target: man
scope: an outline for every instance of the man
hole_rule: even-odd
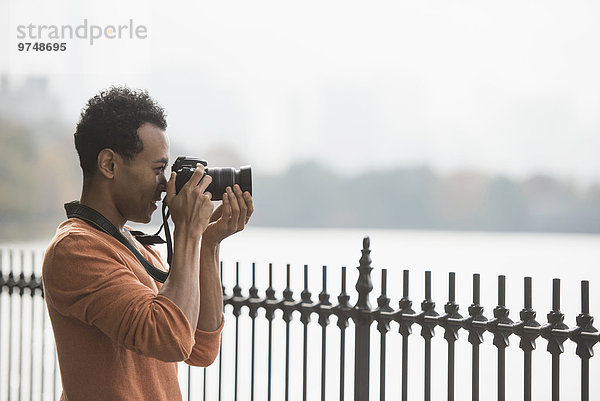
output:
[[[217,356],[223,322],[223,300],[218,268],[220,242],[230,235],[243,229],[254,210],[251,196],[236,186],[227,188],[222,204],[214,211],[210,193],[205,191],[211,180],[210,175],[203,178],[203,167],[200,163],[190,179],[176,195],[174,172],[167,181],[164,173],[170,159],[164,112],[146,92],[120,87],[107,90],[90,99],[76,128],[75,142],[84,176],[80,207],[97,212],[111,223],[118,232],[114,237],[93,223],[82,218],[69,218],[60,225],[45,255],[42,274],[46,301],[54,331],[63,387],[62,400],[78,401],[109,400],[181,400],[176,362],[183,361],[198,366],[208,366]],[[134,254],[135,249],[152,265],[166,270],[157,251],[133,238],[124,224],[128,221],[149,223],[163,192],[174,223],[173,258],[168,277],[163,284],[153,280]]]

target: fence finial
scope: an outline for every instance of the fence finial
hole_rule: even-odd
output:
[[[373,287],[370,274],[373,268],[371,267],[370,248],[369,250],[370,241],[368,236],[363,239],[363,244],[362,255],[360,259],[358,268],[359,272],[359,277],[355,287],[358,292],[359,296],[358,300],[355,306],[356,309],[367,310],[371,309],[369,301],[369,293],[372,291]]]
[[[354,314],[353,318],[356,324],[355,337],[355,376],[354,395],[355,400],[367,400],[369,397],[369,371],[370,349],[370,325],[373,318],[368,297],[373,287],[370,275],[372,271],[369,246],[370,244],[369,237],[365,237],[363,241],[362,255],[358,269],[359,271],[359,277],[355,287],[359,294],[358,300],[354,308]]]

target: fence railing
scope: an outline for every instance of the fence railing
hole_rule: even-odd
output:
[[[580,400],[590,400],[590,359],[593,355],[593,347],[600,339],[589,310],[589,281],[581,281],[581,313],[576,316],[576,327],[568,327],[564,322],[565,316],[560,310],[560,279],[554,279],[552,289],[552,309],[547,315],[547,323],[536,322],[536,312],[532,308],[532,277],[524,277],[523,304],[518,321],[513,321],[506,306],[506,281],[504,275],[498,276],[498,300],[492,317],[486,318],[481,301],[480,274],[472,276],[472,303],[463,317],[456,299],[455,273],[449,273],[447,298],[442,315],[436,311],[432,295],[431,271],[425,272],[425,296],[419,311],[415,311],[409,296],[409,270],[403,270],[402,296],[398,309],[392,308],[387,293],[387,269],[381,269],[381,289],[376,308],[371,307],[369,297],[373,289],[369,239],[365,237],[358,269],[359,275],[355,286],[357,299],[352,305],[346,286],[346,267],[341,268],[341,290],[335,303],[327,291],[327,266],[322,267],[322,289],[314,300],[308,284],[308,266],[304,265],[304,286],[299,299],[295,299],[291,287],[290,265],[286,265],[286,287],[278,298],[273,283],[273,265],[268,266],[269,284],[262,297],[256,285],[256,266],[252,263],[252,283],[245,296],[239,280],[239,264],[236,264],[236,282],[229,294],[223,286],[225,304],[234,318],[226,318],[228,331],[233,324],[232,347],[222,344],[218,362],[209,368],[187,368],[187,377],[182,378],[182,387],[187,387],[187,399],[225,399],[224,388],[230,388],[229,394],[234,400],[275,399],[317,399],[315,392],[320,393],[320,400],[331,399],[328,385],[338,387],[336,397],[343,401],[347,394],[346,355],[348,349],[354,356],[353,400],[370,400],[371,390],[370,363],[374,358],[379,361],[378,382],[380,400],[386,400],[386,342],[391,333],[391,322],[397,324],[401,340],[400,375],[400,391],[395,399],[408,400],[412,384],[409,378],[409,348],[413,325],[419,326],[424,345],[422,354],[424,371],[422,394],[423,400],[430,401],[432,394],[432,340],[436,334],[436,327],[443,329],[443,337],[447,344],[446,392],[448,400],[455,400],[455,379],[466,380],[470,375],[455,370],[456,344],[461,332],[466,332],[471,348],[471,401],[480,400],[480,348],[484,343],[484,332],[491,333],[497,354],[496,399],[506,400],[506,350],[510,345],[509,336],[516,335],[523,354],[522,377],[522,399],[532,400],[532,354],[540,337],[547,342],[547,351],[551,356],[551,400],[560,400],[560,363],[565,341],[572,341],[576,346],[575,351],[581,363],[580,378]],[[33,251],[29,257],[24,252],[10,251],[9,258],[0,257],[0,399],[55,399],[60,389],[53,344],[48,344],[48,326],[46,313],[42,303],[43,291],[38,271],[40,257]],[[308,331],[313,314],[320,329],[320,382],[318,387],[309,384],[309,355],[314,357]],[[302,328],[302,373],[298,374],[289,361],[300,353],[298,344],[291,339],[293,313],[299,314]],[[339,350],[334,361],[326,346],[330,343],[327,337],[331,317],[335,317],[339,335]],[[258,342],[256,319],[263,320],[258,310],[263,310],[266,321],[266,338],[260,337]],[[379,337],[379,356],[373,355],[372,326],[375,322]],[[274,322],[284,322],[285,341],[274,335]],[[350,347],[346,339],[351,323],[354,327],[354,348]],[[337,383],[328,378],[328,364],[335,364]],[[265,370],[255,369],[257,356],[266,356]],[[243,329],[242,308],[247,309],[250,326],[248,330]],[[292,382],[302,376],[301,394],[292,390]],[[283,369],[275,371],[273,358],[284,357]],[[225,372],[223,355],[231,356],[233,366]],[[258,382],[265,384],[264,397],[257,395],[256,386]],[[217,375],[218,380],[207,380],[207,372]],[[250,342],[249,350],[240,347],[241,342]],[[249,356],[249,363],[241,367],[241,360]],[[281,392],[273,390],[275,386],[283,388]],[[30,263],[29,274],[24,266]],[[279,377],[283,383],[274,383]]]

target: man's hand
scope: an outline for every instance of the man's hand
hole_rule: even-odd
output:
[[[208,175],[204,176],[204,166],[198,163],[194,172],[188,181],[183,186],[178,194],[176,194],[176,173],[172,172],[169,180],[167,184],[166,202],[168,206],[175,226],[175,230],[184,230],[187,234],[191,235],[198,240],[208,226],[214,207],[211,201],[212,194],[204,191],[212,181],[212,177]]]
[[[224,239],[231,235],[244,229],[254,211],[254,209],[252,197],[248,191],[243,192],[237,183],[233,188],[227,186],[226,191],[223,195],[223,203],[215,209],[211,217],[210,222],[203,235],[203,241],[208,241],[212,244],[218,244]]]
[[[174,241],[173,260],[168,278],[158,293],[172,300],[184,313],[194,331],[197,327],[199,319],[201,299],[200,282],[200,268],[199,241],[208,224],[214,207],[211,201],[212,194],[204,192],[212,180],[210,176],[204,176],[204,167],[200,163],[190,178],[176,195],[176,174],[172,173],[167,185],[167,193],[165,199],[170,211],[175,227],[173,235]],[[221,316],[223,310],[217,311],[210,314]]]

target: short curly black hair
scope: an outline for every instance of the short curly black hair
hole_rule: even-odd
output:
[[[101,92],[90,99],[83,110],[74,135],[75,146],[79,156],[80,162],[84,175],[95,174],[98,154],[102,149],[109,148],[128,160],[132,159],[143,150],[143,144],[137,133],[137,129],[145,123],[149,123],[161,129],[166,130],[165,110],[143,90],[133,90],[125,86],[117,88],[113,86]]]

